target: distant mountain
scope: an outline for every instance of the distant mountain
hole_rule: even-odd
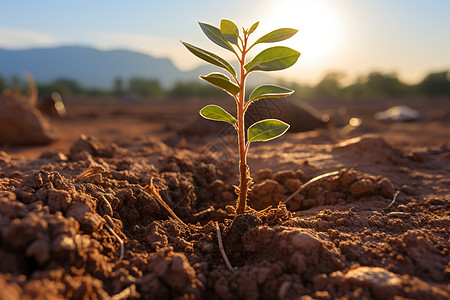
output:
[[[188,81],[197,80],[199,75],[221,70],[217,67],[205,65],[191,71],[181,71],[167,58],[155,58],[149,55],[126,50],[114,50],[104,51],[88,47],[70,46],[63,47],[30,49],[26,50],[10,50],[0,49],[0,75],[5,77],[22,76],[24,71],[30,72],[38,83],[48,83],[60,78],[72,79],[86,87],[112,88],[114,79],[119,77],[126,81],[132,77],[154,78],[159,80],[165,87],[169,87],[178,81]],[[257,85],[263,82],[270,83],[276,83],[271,76],[261,73],[255,73],[249,85]]]

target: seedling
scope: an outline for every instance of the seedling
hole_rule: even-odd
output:
[[[238,137],[240,182],[239,187],[235,187],[238,198],[236,206],[236,215],[243,214],[246,210],[247,196],[252,180],[247,162],[247,155],[251,142],[267,141],[280,136],[288,130],[289,124],[276,119],[267,119],[259,121],[250,126],[245,135],[245,124],[244,120],[245,114],[251,103],[264,98],[279,98],[291,95],[294,91],[280,86],[267,84],[259,86],[252,91],[247,100],[245,96],[245,88],[247,78],[251,72],[260,71],[279,71],[290,67],[295,64],[301,53],[287,47],[279,46],[268,48],[259,53],[251,60],[247,62],[247,54],[256,44],[280,42],[291,37],[299,30],[288,28],[277,29],[261,37],[250,45],[249,38],[259,25],[258,21],[248,29],[242,28],[242,34],[238,28],[231,20],[221,20],[220,28],[207,24],[199,22],[201,29],[210,40],[219,46],[231,52],[236,56],[239,67],[239,74],[228,61],[213,53],[182,41],[183,45],[192,53],[199,58],[211,64],[224,69],[231,75],[232,79],[221,73],[211,73],[200,78],[215,86],[224,90],[234,98],[237,106],[236,118],[218,105],[208,105],[200,110],[200,115],[207,119],[226,122],[230,124],[236,129]]]

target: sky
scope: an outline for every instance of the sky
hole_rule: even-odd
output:
[[[179,41],[182,40],[213,52],[227,59],[232,59],[227,50],[219,47],[209,41],[198,26],[198,20],[219,27],[221,19],[230,19],[241,28],[248,28],[257,20],[261,23],[253,35],[255,39],[275,29],[287,27],[298,29],[298,33],[290,39],[273,45],[263,44],[252,49],[251,57],[269,46],[281,45],[290,47],[302,53],[296,65],[287,70],[271,73],[283,79],[304,84],[315,84],[329,72],[343,72],[348,75],[343,79],[349,81],[373,71],[397,74],[400,79],[408,83],[415,83],[431,72],[450,70],[450,0],[220,0],[159,1],[153,0],[42,0],[38,1],[0,0],[0,48],[22,49],[68,45],[91,46],[100,49],[126,49],[146,53],[156,57],[169,57],[179,69],[189,70],[204,63],[188,52]]]

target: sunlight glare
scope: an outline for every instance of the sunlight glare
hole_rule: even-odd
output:
[[[267,13],[268,15],[262,19],[260,32],[270,31],[278,28],[287,27],[298,29],[299,31],[295,36],[283,43],[287,46],[294,48],[302,53],[301,57],[304,62],[313,63],[322,63],[325,59],[330,57],[337,49],[339,45],[341,37],[341,26],[335,7],[327,1],[320,0],[310,1],[288,0],[284,0],[275,2],[273,7]]]

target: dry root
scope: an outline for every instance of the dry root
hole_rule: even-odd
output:
[[[164,201],[161,197],[159,191],[159,189],[154,186],[153,181],[153,177],[150,182],[150,185],[145,186],[144,189],[147,193],[148,192],[154,196],[156,201],[177,221],[181,224],[185,226],[187,226],[173,211]]]

